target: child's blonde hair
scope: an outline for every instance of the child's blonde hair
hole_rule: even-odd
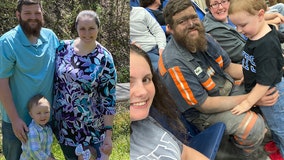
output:
[[[242,11],[245,11],[252,15],[257,15],[259,10],[264,9],[262,10],[266,11],[267,7],[265,0],[230,0],[230,7],[228,13],[231,14]]]

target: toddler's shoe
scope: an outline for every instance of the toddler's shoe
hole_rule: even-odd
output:
[[[273,153],[270,154],[269,157],[271,160],[284,160],[284,159],[281,154],[279,150],[277,152]]]
[[[264,145],[264,150],[268,153],[270,154],[275,153],[278,151],[279,151],[279,149],[274,141],[271,141],[267,143]]]

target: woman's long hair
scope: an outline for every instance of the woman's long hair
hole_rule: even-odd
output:
[[[153,102],[151,107],[157,111],[155,112],[159,114],[158,118],[160,116],[164,116],[163,120],[167,121],[162,123],[162,124],[160,123],[163,127],[163,124],[169,124],[167,126],[173,130],[171,131],[175,131],[174,135],[178,134],[177,133],[181,134],[183,138],[179,140],[183,142],[185,142],[186,138],[186,130],[183,124],[180,120],[179,118],[180,114],[178,110],[177,111],[177,106],[172,98],[168,92],[167,88],[164,85],[159,76],[155,73],[151,64],[150,58],[148,57],[147,53],[140,48],[133,44],[131,44],[130,47],[130,54],[137,54],[141,56],[146,60],[150,67],[153,78],[152,80],[154,84],[156,92],[154,97]],[[156,120],[157,116],[151,116]]]

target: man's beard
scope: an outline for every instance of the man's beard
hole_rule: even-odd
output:
[[[44,22],[37,19],[33,20],[29,19],[25,21],[21,19],[21,16],[19,19],[19,23],[22,28],[24,32],[27,36],[32,36],[39,37],[40,35],[40,31],[42,27]],[[29,22],[33,21],[36,21],[37,24],[36,27],[31,27],[29,24]]]
[[[201,23],[193,23],[193,25],[192,26],[187,28],[181,33],[175,32],[175,36],[174,37],[177,42],[177,43],[181,45],[187,49],[191,52],[193,53],[201,51],[200,52],[206,51],[207,47],[207,40],[205,34],[205,30]],[[193,38],[188,35],[189,32],[193,30],[197,30],[198,32],[199,33],[197,38]]]

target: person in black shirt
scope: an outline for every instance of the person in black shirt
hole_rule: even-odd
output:
[[[255,104],[270,88],[275,87],[279,90],[280,96],[277,102],[272,106],[259,106],[271,131],[273,136],[273,140],[279,148],[279,151],[269,155],[272,160],[276,157],[283,159],[284,155],[284,114],[284,107],[283,109],[284,99],[283,95],[284,89],[284,81],[282,80],[283,70],[283,59],[281,45],[279,39],[277,38],[277,32],[275,27],[266,23],[264,16],[266,7],[266,3],[264,1],[246,0],[239,0],[237,1],[231,1],[231,5],[229,11],[229,16],[233,23],[237,26],[237,30],[248,37],[243,53],[244,57],[242,61],[242,65],[244,77],[244,83],[246,92],[249,93],[247,98],[245,99],[231,110],[232,113],[238,115],[243,113],[252,108]]]

